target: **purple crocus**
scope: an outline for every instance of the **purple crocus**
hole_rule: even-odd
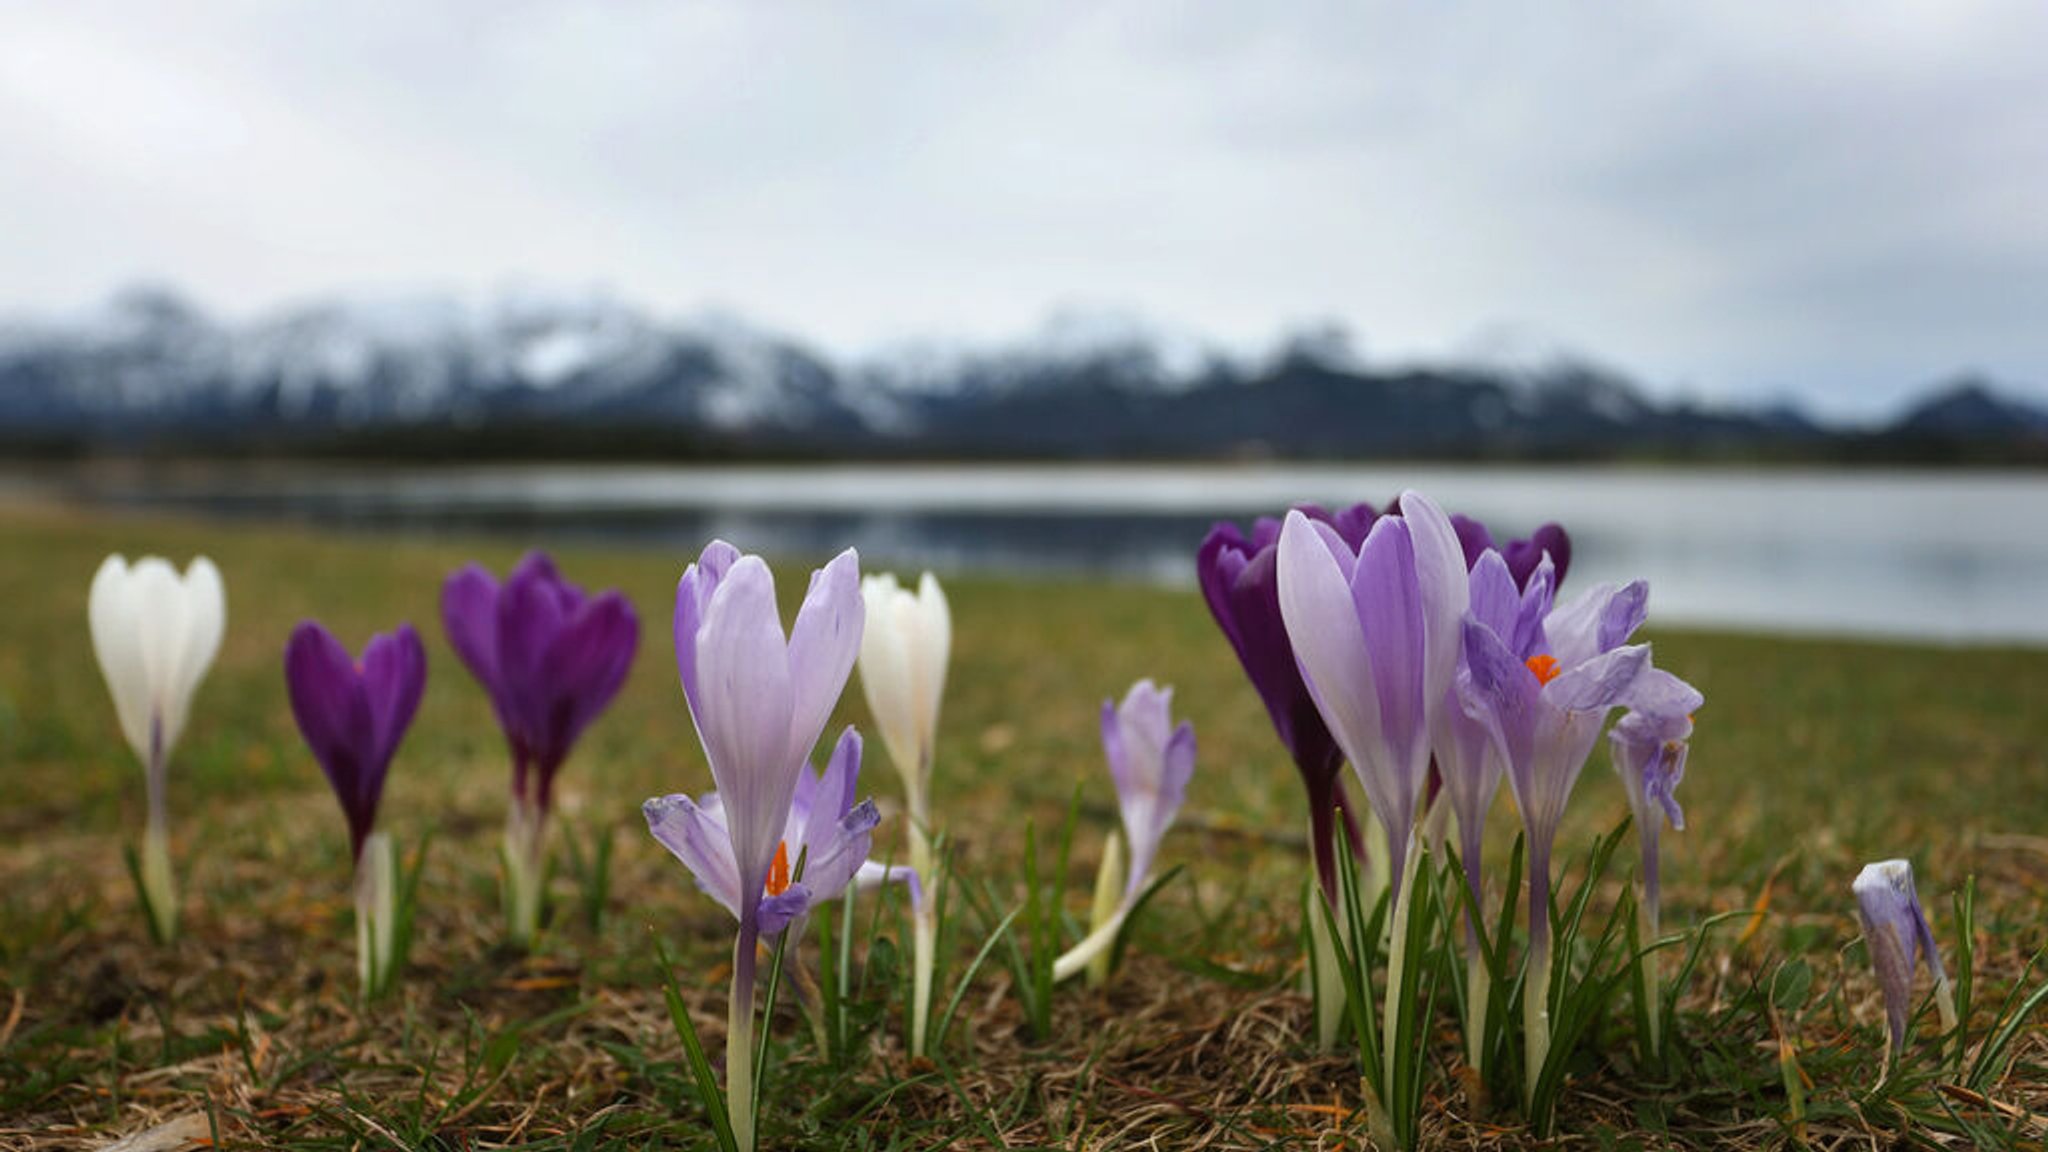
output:
[[[1502,759],[1510,787],[1523,818],[1529,882],[1529,993],[1525,996],[1526,1074],[1531,1092],[1549,1050],[1548,990],[1551,955],[1549,925],[1552,850],[1566,803],[1613,707],[1633,704],[1651,657],[1648,645],[1622,646],[1644,620],[1648,586],[1638,581],[1622,588],[1603,584],[1551,612],[1543,621],[1543,650],[1526,655],[1490,625],[1468,615],[1464,628],[1466,667],[1457,680],[1460,699],[1469,716],[1482,722]]]
[[[1129,863],[1119,900],[1098,909],[1089,935],[1055,960],[1054,978],[1063,981],[1106,953],[1142,894],[1159,845],[1183,803],[1196,761],[1196,737],[1191,722],[1172,723],[1172,691],[1144,678],[1132,686],[1121,703],[1105,699],[1101,712],[1101,734],[1107,763],[1117,793],[1124,838],[1129,847]],[[1117,853],[1113,847],[1105,849],[1105,861],[1113,863]]]
[[[1659,932],[1660,879],[1659,831],[1666,822],[1675,830],[1684,830],[1684,815],[1674,793],[1684,776],[1694,724],[1692,712],[1704,698],[1683,681],[1652,668],[1644,682],[1649,691],[1638,690],[1639,700],[1609,733],[1611,757],[1627,793],[1642,854],[1641,877],[1645,925],[1650,940]]]
[[[1334,906],[1338,894],[1332,813],[1337,811],[1344,754],[1321,716],[1305,682],[1281,613],[1277,567],[1281,521],[1263,516],[1254,522],[1250,538],[1232,523],[1217,523],[1205,538],[1197,557],[1197,573],[1207,605],[1265,706],[1276,734],[1287,748],[1307,791],[1313,853],[1322,890]],[[1355,553],[1378,516],[1370,504],[1358,504],[1333,515],[1311,505],[1296,510],[1326,525]],[[1348,809],[1344,811],[1346,832],[1355,854],[1363,850],[1355,819]]]
[[[1866,865],[1851,886],[1857,900],[1866,944],[1883,994],[1890,1043],[1886,1061],[1903,1048],[1911,1013],[1913,973],[1923,952],[1933,980],[1944,1032],[1953,1031],[1957,1022],[1953,996],[1927,916],[1919,900],[1910,863],[1900,858]]]
[[[398,967],[396,856],[389,838],[374,831],[377,810],[392,758],[415,714],[425,686],[426,666],[423,645],[410,624],[370,639],[358,663],[334,636],[311,620],[296,627],[285,649],[287,691],[298,727],[337,795],[348,824],[355,875],[360,980],[366,997],[383,992]]]
[[[372,832],[389,764],[417,709],[424,687],[426,671],[424,647],[411,624],[371,638],[358,664],[338,639],[314,621],[301,622],[290,636],[285,653],[285,673],[291,706],[302,736],[322,768],[343,807],[350,836],[352,860],[360,861],[365,843]]]
[[[778,854],[787,860],[786,838],[802,772],[853,669],[865,623],[857,554],[847,549],[814,575],[787,639],[778,618],[772,573],[761,559],[715,540],[684,573],[677,592],[674,637],[681,684],[714,778],[722,821],[713,821],[702,806],[657,801],[648,813],[652,829],[658,817],[672,834],[659,836],[666,845],[697,843],[690,853],[707,867],[725,859],[707,846],[722,829],[733,862],[729,886],[722,875],[715,882],[734,897],[729,907],[738,920],[728,1032],[727,1069],[730,1110],[742,1149],[753,1148],[752,1007],[757,945],[762,931],[778,931],[809,905],[810,892],[794,885],[770,891]]]
[[[482,567],[471,563],[450,575],[443,587],[443,621],[452,646],[489,695],[511,752],[513,805],[507,831],[507,903],[514,940],[526,944],[538,930],[546,832],[554,778],[579,736],[618,692],[630,668],[638,640],[638,621],[631,605],[617,590],[592,596],[562,578],[546,553],[530,552],[501,585]]]
[[[1284,522],[1277,550],[1278,594],[1283,620],[1311,698],[1352,767],[1388,837],[1392,889],[1401,892],[1407,851],[1430,765],[1433,740],[1458,661],[1460,624],[1470,595],[1461,548],[1447,518],[1435,504],[1412,490],[1401,495],[1402,516],[1381,516],[1355,550],[1333,526],[1292,511]]]
[[[1503,545],[1496,545],[1490,532],[1481,521],[1461,515],[1452,515],[1451,520],[1470,568],[1486,551],[1493,550],[1501,554],[1516,586],[1525,589],[1544,558],[1548,557],[1554,569],[1553,587],[1562,585],[1571,561],[1571,541],[1565,530],[1557,523],[1545,523],[1535,530],[1529,538],[1512,540]]]

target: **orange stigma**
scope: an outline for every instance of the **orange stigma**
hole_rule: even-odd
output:
[[[790,887],[789,864],[785,841],[779,842],[766,883],[766,895],[771,896],[779,896]]]
[[[1530,671],[1537,677],[1539,684],[1547,684],[1557,677],[1560,671],[1557,660],[1549,654],[1540,654],[1527,659],[1526,664]]]

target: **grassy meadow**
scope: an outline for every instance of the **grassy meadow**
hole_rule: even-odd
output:
[[[90,1147],[158,1125],[234,1148],[710,1147],[652,959],[661,937],[708,1046],[721,1051],[730,919],[643,830],[640,801],[711,785],[676,679],[670,632],[674,584],[691,555],[575,548],[555,552],[571,580],[624,589],[642,614],[642,645],[626,690],[582,741],[558,782],[553,925],[531,956],[501,948],[496,873],[509,769],[488,701],[443,640],[437,599],[444,574],[473,558],[503,573],[518,551],[499,541],[433,542],[0,506],[0,1148]],[[1197,773],[1160,865],[1185,867],[1148,907],[1108,987],[1062,987],[1050,1037],[1030,1034],[1001,964],[982,968],[937,1061],[908,1062],[882,950],[871,1057],[837,1069],[816,1058],[801,1019],[784,1007],[764,1112],[763,1147],[1359,1147],[1364,1138],[1355,1061],[1313,1051],[1297,938],[1306,822],[1297,783],[1254,695],[1195,593],[1093,583],[951,580],[955,638],[934,796],[963,871],[1021,900],[1018,860],[1029,828],[1048,842],[1080,786],[1066,909],[1082,920],[1114,798],[1098,742],[1099,703],[1144,675],[1172,685],[1201,742]],[[1952,894],[1975,876],[1978,1027],[2048,939],[2048,651],[1939,648],[1658,630],[1657,659],[1706,693],[1682,798],[1690,828],[1665,837],[1667,929],[1719,919],[1682,999],[1677,1066],[1656,1075],[1634,1067],[1624,1032],[1587,1053],[1561,1106],[1560,1143],[1575,1147],[1949,1146],[1956,1132],[2006,1132],[2016,1144],[2048,1133],[2048,1026],[2019,1034],[2012,1070],[1982,1089],[1943,1088],[1930,1013],[1919,1021],[1902,1072],[1926,1072],[1912,1091],[1877,1093],[1884,1025],[1848,886],[1865,861],[1910,856],[1947,959],[1957,956]],[[347,839],[338,806],[292,723],[280,666],[287,631],[316,616],[350,644],[409,619],[429,645],[427,696],[393,767],[379,823],[409,847],[431,834],[412,963],[395,995],[365,1010],[357,1004]],[[171,948],[150,945],[121,854],[144,824],[143,773],[123,742],[86,634],[86,586],[110,551],[213,557],[228,584],[228,637],[172,760],[171,809],[185,933]],[[1526,1137],[1511,1113],[1481,1107],[1438,1078],[1424,1131],[1438,1147],[1514,1146]],[[1559,855],[1570,861],[1627,812],[1603,745],[1578,788]],[[861,790],[885,802],[877,854],[900,853],[895,775],[873,739]],[[613,846],[608,893],[595,902],[568,863],[564,835]],[[954,906],[953,974],[982,938],[972,914]],[[869,722],[855,683],[831,728]],[[1504,857],[1515,817],[1503,797],[1490,847]],[[792,608],[806,569],[783,562],[779,590]],[[1436,1049],[1448,1069],[1461,1049],[1447,1017]],[[892,907],[868,933],[898,940]]]

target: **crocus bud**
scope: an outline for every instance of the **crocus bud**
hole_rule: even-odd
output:
[[[139,867],[143,895],[157,938],[167,940],[176,933],[177,910],[168,847],[167,762],[185,723],[191,700],[220,647],[225,625],[225,596],[219,572],[205,556],[193,560],[182,577],[162,558],[146,557],[131,567],[119,554],[104,560],[90,586],[88,613],[92,643],[115,704],[124,736],[146,768],[149,820]]]
[[[1866,865],[1852,884],[1873,966],[1884,997],[1890,1044],[1888,1058],[1902,1049],[1911,1008],[1913,971],[1923,949],[1935,986],[1936,997],[1945,1032],[1956,1026],[1953,997],[1928,920],[1917,896],[1911,866],[1907,860],[1895,859]]]
[[[951,625],[948,603],[936,578],[926,571],[915,594],[899,586],[893,574],[867,576],[862,582],[865,620],[858,665],[864,695],[890,757],[902,777],[913,818],[921,824],[927,821],[928,790],[938,717],[950,651]]]

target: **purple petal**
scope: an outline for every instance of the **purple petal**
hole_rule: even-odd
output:
[[[351,837],[352,854],[358,854],[371,829],[376,803],[371,789],[381,782],[381,773],[374,763],[374,719],[358,673],[345,647],[319,624],[308,620],[295,627],[286,647],[285,667],[288,695],[300,732],[327,777],[343,809]]]
[[[791,697],[791,729],[786,735],[791,756],[807,761],[843,691],[858,655],[865,617],[857,554],[849,548],[814,574],[791,631],[787,652]]]
[[[488,571],[473,562],[451,574],[444,583],[442,595],[442,617],[447,638],[458,656],[491,698],[503,724],[506,717],[497,657],[497,602],[500,586]]]
[[[767,936],[773,936],[804,916],[814,901],[807,882],[794,882],[781,893],[772,896],[764,895],[758,905],[757,920],[760,932]]]
[[[746,556],[734,564],[711,598],[696,644],[699,696],[693,715],[726,810],[742,886],[744,911],[759,892],[785,824],[797,776],[804,762],[790,753],[791,697],[790,672],[769,570],[758,557]]]
[[[426,674],[426,659],[423,644],[411,624],[402,624],[394,633],[375,635],[365,648],[362,664],[362,681],[373,724],[373,742],[376,782],[370,786],[373,810],[388,765],[416,713],[424,689]]]
[[[1688,717],[1704,705],[1704,697],[1697,689],[1676,676],[1662,669],[1648,668],[1635,683],[1626,704],[1637,713],[1676,719]],[[1689,733],[1691,725],[1690,720],[1681,720]]]
[[[1569,667],[1542,688],[1542,699],[1547,706],[1564,711],[1587,711],[1604,710],[1626,702],[1645,670],[1649,668],[1650,650],[1647,645],[1633,645],[1603,653],[1574,667]]]
[[[696,638],[703,625],[705,613],[712,596],[740,555],[736,548],[723,540],[713,540],[704,550],[698,562],[687,567],[678,587],[673,628],[674,644],[683,691],[694,712],[698,694],[696,672]]]
[[[1352,584],[1353,603],[1376,690],[1384,757],[1367,756],[1369,760],[1383,762],[1382,779],[1368,782],[1369,799],[1392,823],[1389,832],[1406,833],[1429,737],[1425,709],[1423,591],[1419,588],[1410,519],[1383,518],[1373,529],[1360,552]]]
[[[727,825],[682,793],[647,800],[642,807],[651,834],[686,866],[701,888],[737,918],[741,916],[740,881]]]
[[[1551,611],[1544,625],[1553,654],[1563,668],[1579,664],[1626,641],[1643,619],[1647,608],[1647,585],[1639,580],[1623,588],[1610,584],[1598,585]]]
[[[541,762],[545,771],[564,760],[579,735],[612,700],[625,681],[637,648],[638,620],[630,604],[618,592],[608,592],[580,604],[571,617],[565,621],[548,650],[542,670],[545,687],[538,702],[544,710],[536,719],[543,734]]]
[[[834,821],[818,821],[819,834],[810,837],[805,847],[802,882],[814,903],[837,898],[853,880],[871,853],[871,833],[881,819],[872,801],[862,801]]]
[[[1313,522],[1297,511],[1288,515],[1277,550],[1277,573],[1282,617],[1305,684],[1327,728],[1361,774],[1364,770],[1361,757],[1381,743],[1379,698],[1347,573]]]
[[[1483,523],[1463,515],[1453,515],[1450,519],[1468,568],[1475,567],[1483,555],[1494,550],[1491,534]],[[1505,561],[1502,569],[1506,570]]]
[[[1474,559],[1469,577],[1470,597],[1469,611],[1474,619],[1505,639],[1514,636],[1522,602],[1522,595],[1500,553],[1489,550]]]

